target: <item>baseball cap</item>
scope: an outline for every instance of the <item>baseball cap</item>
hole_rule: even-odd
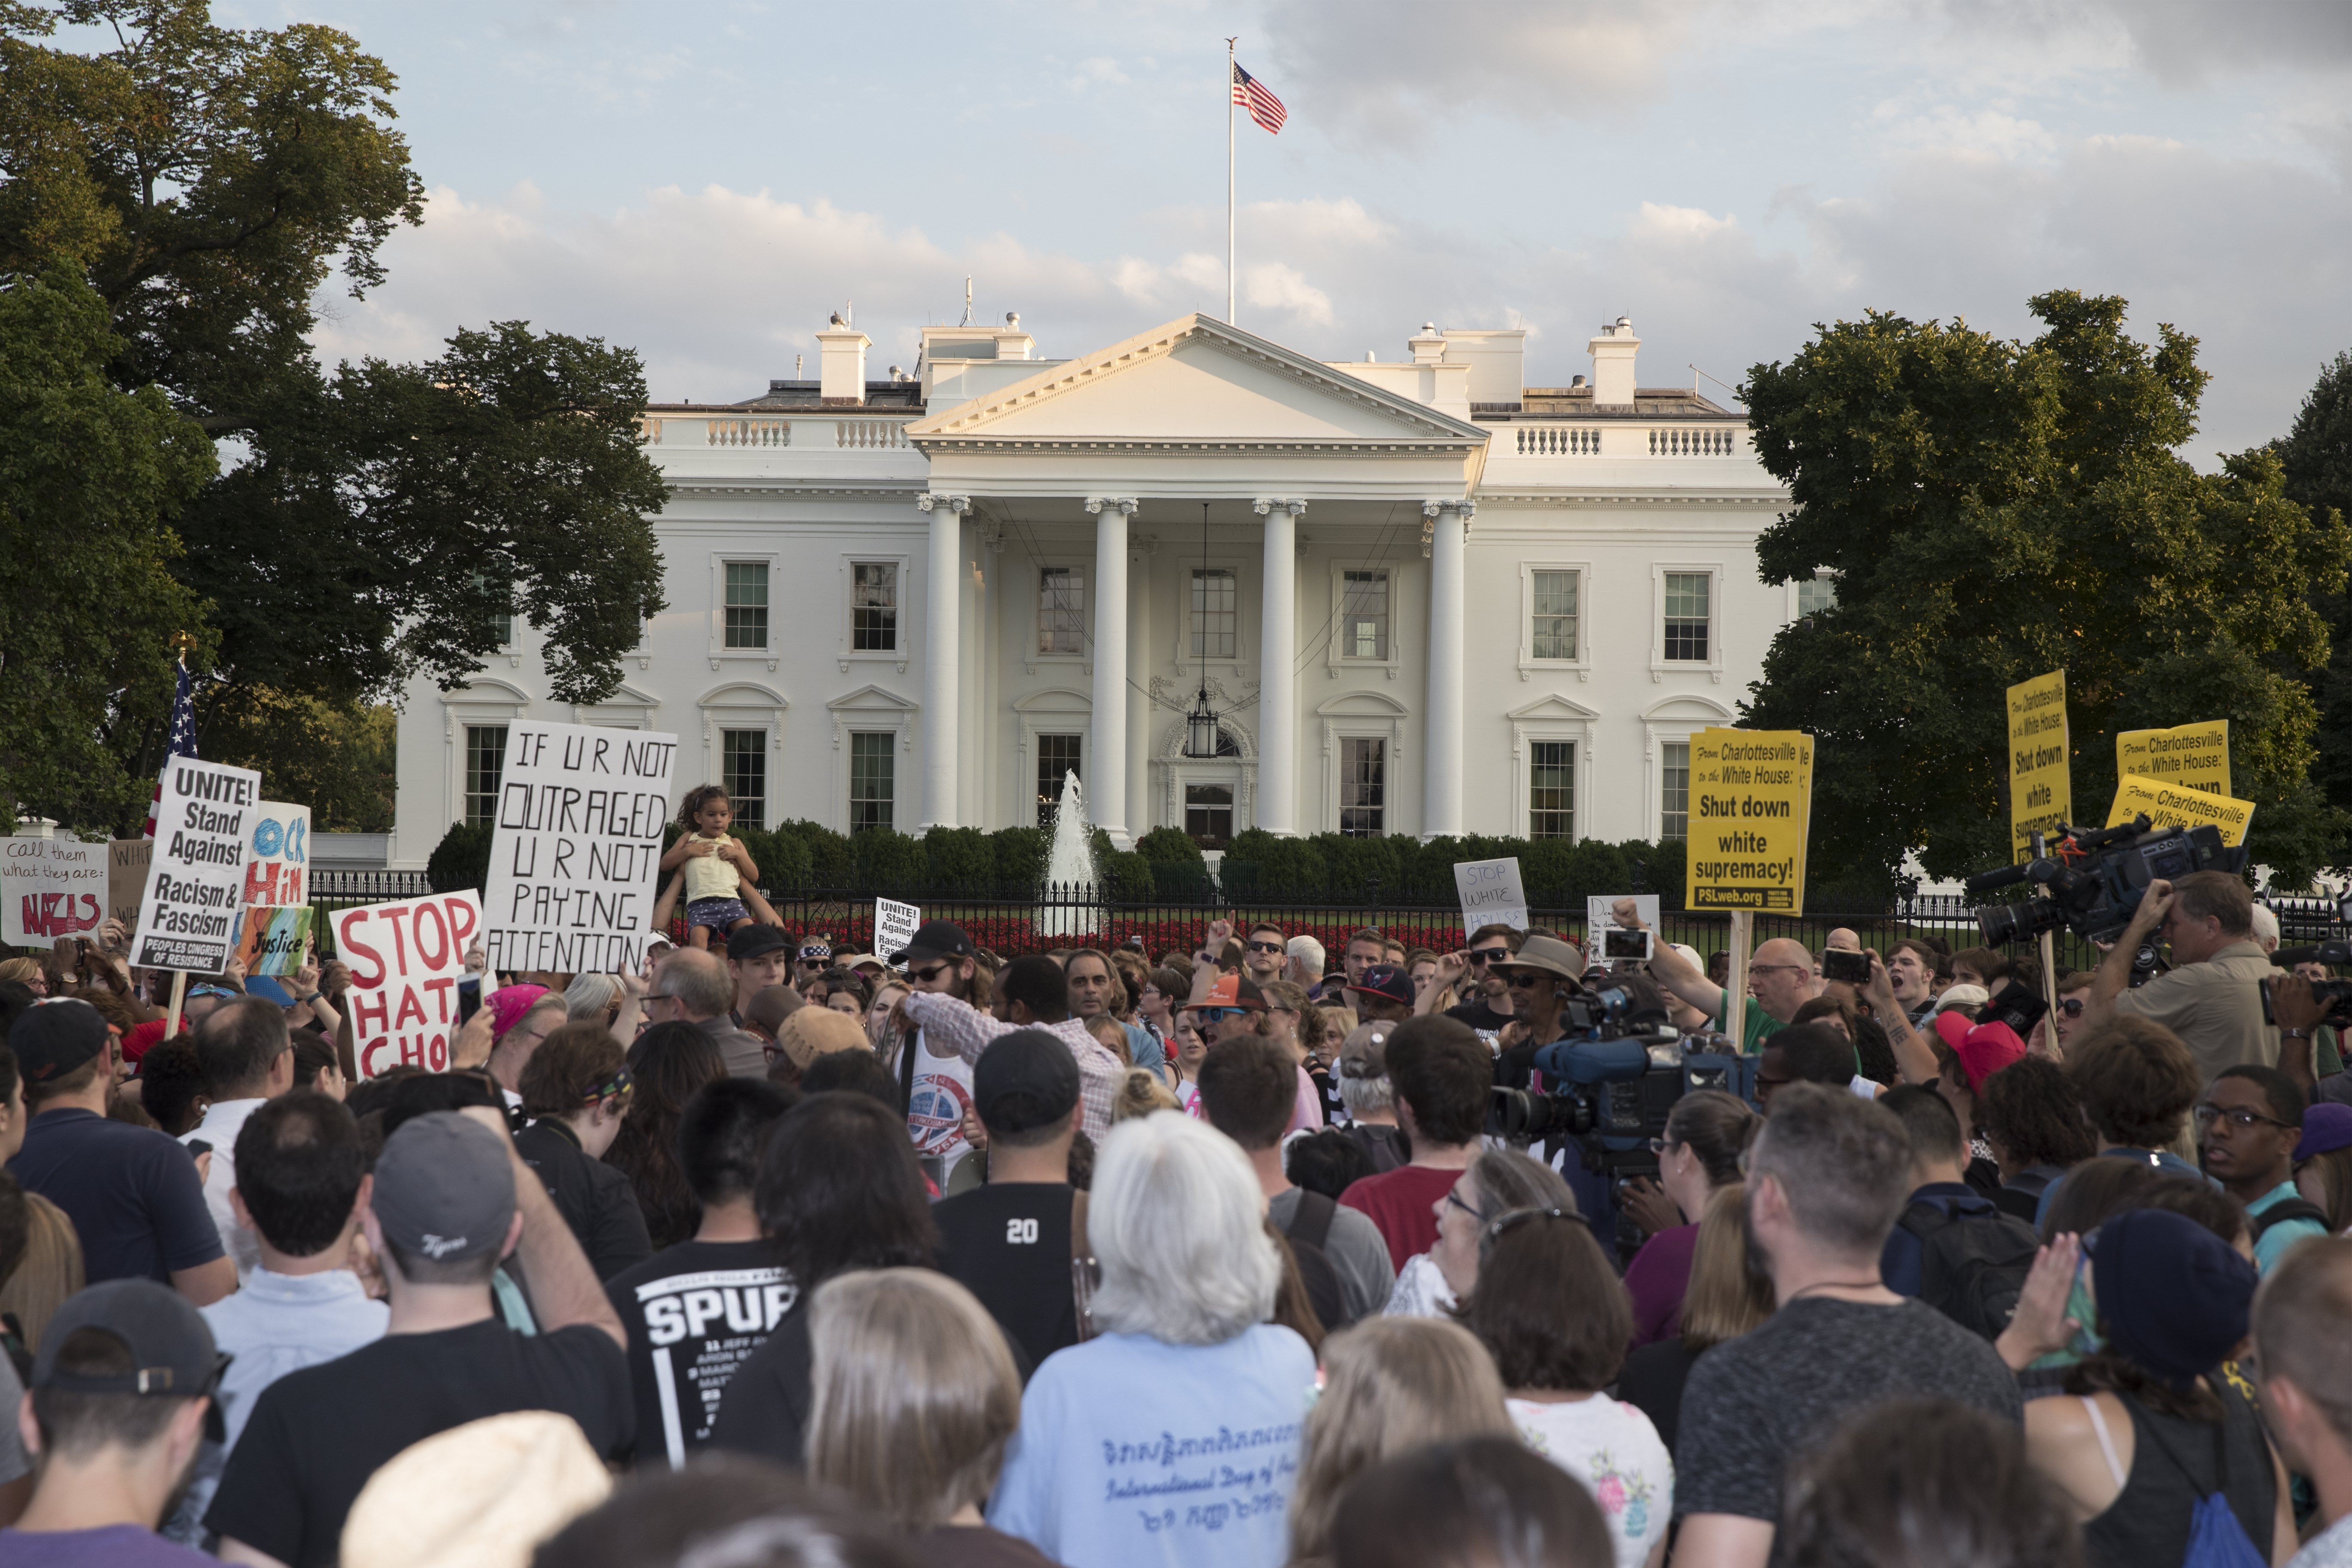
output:
[[[148,1279],[118,1279],[90,1286],[69,1298],[48,1320],[34,1365],[31,1387],[73,1393],[190,1397],[213,1395],[229,1358],[220,1354],[210,1329],[200,1313],[177,1292]],[[86,1329],[107,1334],[124,1347],[133,1365],[130,1371],[110,1376],[68,1372],[58,1366],[62,1346],[74,1331]],[[216,1398],[206,1415],[207,1435],[218,1442],[226,1440]]]
[[[2302,1136],[2292,1158],[2301,1160],[2352,1146],[2352,1107],[2330,1101],[2321,1101],[2307,1108],[2304,1113]]]
[[[1386,1077],[1385,1041],[1396,1025],[1383,1021],[1359,1026],[1346,1037],[1338,1058],[1336,1072],[1342,1079],[1355,1080],[1377,1079]]]
[[[1414,1004],[1415,994],[1409,974],[1400,967],[1384,963],[1367,966],[1361,982],[1347,985],[1346,990],[1373,994],[1409,1007]]]
[[[246,983],[246,994],[253,996],[259,996],[282,1008],[294,1005],[295,998],[289,989],[276,978],[263,975],[247,976]]]
[[[436,1111],[406,1120],[388,1139],[375,1166],[372,1206],[385,1237],[406,1252],[441,1262],[471,1258],[502,1250],[517,1204],[511,1158],[499,1134],[456,1111]]]
[[[2025,1056],[2025,1045],[2007,1024],[1995,1021],[1976,1025],[1954,1048],[1968,1077],[1972,1092],[1981,1094],[1987,1079]]]
[[[803,941],[799,946],[796,956],[804,961],[830,960],[833,951],[828,940],[822,938],[810,938]]]
[[[976,951],[971,940],[961,928],[950,921],[931,920],[919,927],[907,947],[890,954],[887,961],[892,968],[903,967],[911,962],[924,962],[940,958],[973,956]]]
[[[726,945],[726,955],[730,961],[744,962],[791,945],[790,939],[776,927],[755,923],[738,930],[729,935]]]
[[[1052,1125],[1067,1117],[1080,1097],[1080,1075],[1067,1043],[1045,1030],[1024,1027],[991,1041],[972,1069],[973,1103],[984,1126],[993,1133],[1016,1134]]]
[[[1189,1011],[1214,1007],[1240,1008],[1254,1011],[1263,1011],[1265,1007],[1263,994],[1255,983],[1240,974],[1227,973],[1221,975],[1205,997],[1196,1002],[1188,1001],[1179,1011]]]
[[[110,1034],[105,1020],[89,1004],[76,998],[57,998],[37,1003],[20,1016],[7,1035],[7,1044],[15,1053],[23,1079],[30,1083],[41,1083],[62,1078],[102,1054]]]
[[[862,966],[871,966],[878,970],[887,967],[879,958],[871,953],[854,953],[850,954],[835,954],[834,961],[837,966],[855,972]]]

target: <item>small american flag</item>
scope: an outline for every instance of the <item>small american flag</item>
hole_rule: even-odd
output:
[[[1232,102],[1245,108],[1253,121],[1270,133],[1278,133],[1286,118],[1286,110],[1279,99],[1236,62],[1233,67]]]
[[[178,665],[165,766],[174,757],[196,755],[196,743],[190,675],[184,660]],[[142,837],[153,838],[156,827],[155,811],[160,805],[162,784],[159,776]]]

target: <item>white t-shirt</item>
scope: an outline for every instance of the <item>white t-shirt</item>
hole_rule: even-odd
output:
[[[962,1131],[963,1112],[972,1104],[972,1067],[957,1057],[938,1057],[923,1047],[922,1032],[918,1030],[907,1047],[914,1052],[915,1068],[908,1114],[909,1131],[919,1155],[938,1156],[948,1173],[971,1152]]]
[[[1641,1568],[1666,1531],[1673,1512],[1674,1476],[1672,1458],[1647,1415],[1632,1405],[1596,1394],[1582,1400],[1549,1402],[1508,1398],[1508,1410],[1528,1446],[1589,1486],[1598,1501],[1610,1530],[1617,1568]]]
[[[1456,1303],[1456,1298],[1432,1258],[1426,1252],[1412,1256],[1398,1274],[1382,1316],[1446,1318]]]

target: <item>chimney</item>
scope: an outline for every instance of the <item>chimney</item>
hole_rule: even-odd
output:
[[[848,325],[842,313],[834,313],[829,328],[815,334],[820,346],[821,374],[820,392],[822,405],[851,407],[863,405],[866,377],[865,356],[871,339]]]
[[[1634,402],[1635,358],[1640,342],[1628,317],[1622,315],[1612,323],[1604,324],[1588,344],[1593,360],[1593,400],[1596,405],[1630,405]]]
[[[1426,322],[1419,334],[1408,340],[1408,346],[1412,351],[1413,362],[1420,364],[1434,364],[1443,363],[1445,350],[1445,338],[1437,330],[1433,322]]]

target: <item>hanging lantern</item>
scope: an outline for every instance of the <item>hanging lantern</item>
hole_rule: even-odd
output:
[[[1219,737],[1219,717],[1211,703],[1204,683],[1197,694],[1195,703],[1188,715],[1186,737],[1182,754],[1188,759],[1213,759],[1218,755]]]

